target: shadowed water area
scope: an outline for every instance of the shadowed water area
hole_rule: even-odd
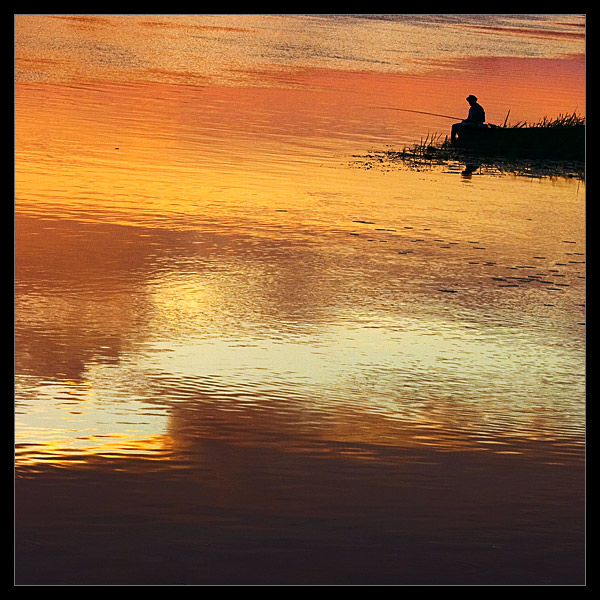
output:
[[[585,109],[585,19],[578,15],[15,15],[15,582],[19,584],[405,585],[580,585],[585,583],[585,183],[582,177],[480,170],[465,178],[462,165],[357,169],[356,156],[390,152],[434,132],[448,133],[452,120],[382,108],[391,106],[466,117],[466,93],[477,92],[490,121],[529,120]]]

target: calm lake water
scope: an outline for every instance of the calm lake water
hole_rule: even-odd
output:
[[[243,585],[446,585],[585,584],[585,187],[580,177],[543,177],[479,171],[464,178],[460,166],[362,169],[357,158],[368,152],[399,149],[432,134],[446,135],[453,120],[394,108],[465,117],[467,93],[477,94],[491,123],[527,121],[585,111],[585,18],[583,15],[15,15],[15,582],[19,584]]]

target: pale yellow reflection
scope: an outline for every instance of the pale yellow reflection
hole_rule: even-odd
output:
[[[130,398],[124,404],[106,396],[101,381],[65,381],[53,384],[40,382],[35,385],[30,382],[19,380],[19,390],[16,401],[15,430],[15,462],[17,467],[39,464],[64,464],[85,463],[95,457],[110,458],[129,458],[136,457],[168,459],[173,446],[171,438],[165,430],[166,416],[164,412],[143,401]]]
[[[469,450],[514,451],[505,447],[523,442],[576,440],[581,434],[582,410],[581,365],[566,352],[536,338],[534,331],[526,340],[483,327],[475,329],[468,323],[434,320],[405,319],[391,327],[323,326],[319,331],[272,339],[233,332],[229,339],[200,336],[194,327],[201,328],[197,316],[188,313],[185,327],[181,326],[168,344],[161,343],[139,363],[144,371],[165,373],[169,392],[176,399],[168,425],[174,438],[185,445],[201,445],[204,438],[219,437],[222,418],[233,431],[230,441],[273,439],[274,431],[282,434],[276,443],[288,451],[307,439],[334,442],[333,452],[340,451],[336,443],[379,448],[401,448],[434,447],[441,450]],[[573,422],[573,432],[566,433],[563,422]],[[562,387],[564,394],[556,399],[556,384]]]

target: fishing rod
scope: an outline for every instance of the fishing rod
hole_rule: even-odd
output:
[[[373,106],[372,108],[387,110],[396,110],[400,111],[407,112],[422,114],[444,118],[461,121],[463,120],[462,117],[458,117],[429,112],[416,110],[393,107],[377,106]]]

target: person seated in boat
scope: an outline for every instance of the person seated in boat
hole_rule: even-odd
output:
[[[478,102],[478,98],[473,95],[469,95],[466,99],[470,106],[467,118],[461,122],[457,123],[452,126],[451,139],[452,143],[456,142],[461,133],[465,128],[476,127],[480,127],[484,126],[485,120],[485,112],[482,106]]]

